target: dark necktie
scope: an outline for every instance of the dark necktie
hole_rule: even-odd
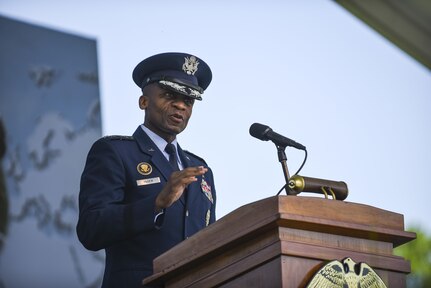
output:
[[[177,156],[176,149],[175,145],[171,143],[168,143],[165,148],[165,150],[169,155],[169,162],[172,167],[174,171],[179,171],[178,160]],[[180,198],[180,202],[184,205],[184,208],[186,205],[186,193],[187,189],[186,189]]]
[[[178,160],[177,156],[176,149],[175,145],[171,143],[168,143],[165,148],[165,150],[169,155],[169,161],[174,171],[179,171]]]

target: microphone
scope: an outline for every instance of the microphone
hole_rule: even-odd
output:
[[[257,123],[253,123],[250,127],[249,131],[250,135],[263,141],[267,141],[270,140],[275,144],[278,146],[286,147],[287,146],[293,147],[302,150],[306,150],[306,147],[301,144],[294,141],[275,132],[268,126],[261,124]]]

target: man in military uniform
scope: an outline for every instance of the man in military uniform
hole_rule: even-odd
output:
[[[212,74],[208,65],[202,60],[192,55],[181,53],[163,53],[148,58],[139,63],[133,71],[133,80],[142,90],[142,95],[139,99],[139,107],[145,111],[144,124],[139,126],[132,136],[107,136],[96,141],[89,152],[81,180],[79,203],[80,212],[77,227],[77,234],[83,245],[90,250],[106,249],[106,260],[103,287],[142,287],[142,280],[152,274],[152,260],[172,247],[215,221],[215,211],[216,197],[212,172],[203,159],[183,149],[178,145],[176,136],[185,129],[190,118],[195,100],[201,100],[203,92],[211,82]]]

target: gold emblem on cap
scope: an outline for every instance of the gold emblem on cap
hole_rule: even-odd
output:
[[[185,62],[182,67],[183,71],[187,73],[189,75],[194,75],[195,73],[198,69],[199,62],[195,56],[191,56],[189,57],[185,57]]]
[[[152,170],[152,166],[148,163],[144,162],[142,162],[137,165],[137,171],[141,174],[143,175],[147,175],[151,174]]]

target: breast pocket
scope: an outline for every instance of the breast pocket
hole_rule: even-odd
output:
[[[131,184],[133,187],[126,193],[128,200],[137,200],[151,197],[155,197],[162,189],[166,182],[161,177],[156,175],[146,176],[142,176],[133,179]]]

